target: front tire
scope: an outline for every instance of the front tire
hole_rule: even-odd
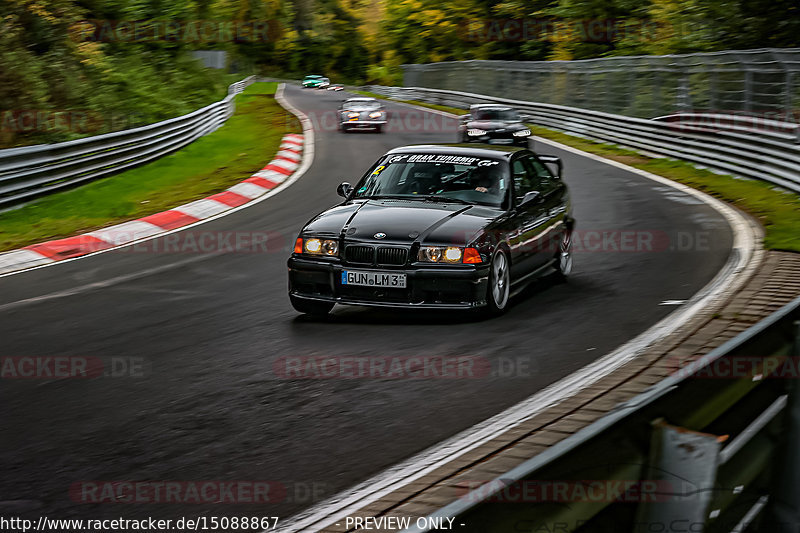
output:
[[[335,303],[320,301],[313,301],[300,299],[290,295],[290,300],[292,305],[296,311],[316,317],[325,317],[332,309]]]
[[[495,252],[493,256],[490,268],[489,282],[487,289],[487,304],[486,313],[490,316],[497,316],[505,312],[507,307],[510,295],[510,264],[506,252],[499,247]]]
[[[567,277],[571,274],[573,267],[572,240],[572,230],[565,231],[560,240],[559,249],[556,253],[554,265],[558,276],[562,281],[566,281]]]
[[[378,134],[382,133],[382,125],[377,125],[375,129]]]

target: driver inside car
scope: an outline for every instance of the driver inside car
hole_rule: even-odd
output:
[[[406,193],[411,194],[433,194],[439,191],[442,186],[442,173],[436,164],[428,163],[417,163],[411,170],[407,179]]]
[[[490,193],[495,194],[499,193],[499,180],[496,172],[493,171],[492,167],[487,167],[479,166],[471,171],[471,183],[474,187],[475,191],[483,193]]]

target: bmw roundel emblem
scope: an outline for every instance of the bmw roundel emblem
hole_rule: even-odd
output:
[[[386,234],[382,232],[377,232],[379,233],[374,234],[374,238],[377,239],[384,239],[386,236]]]

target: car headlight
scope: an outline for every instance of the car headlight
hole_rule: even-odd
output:
[[[348,118],[358,118],[360,115],[360,113],[356,112],[351,112],[347,113],[347,115]]]
[[[384,114],[380,111],[373,111],[375,112],[371,112],[369,115],[370,118],[378,118],[382,116]]]
[[[513,132],[513,136],[517,137],[530,136],[532,132],[528,129],[523,129],[525,130],[521,130]]]
[[[487,133],[485,130],[477,129],[467,129],[467,134],[471,136],[481,136],[486,134]]]
[[[294,253],[304,253],[313,255],[338,256],[338,241],[330,239],[308,238],[307,239],[299,238],[295,242]]]
[[[422,246],[418,253],[418,261],[434,263],[447,263],[451,264],[462,263],[472,264],[484,262],[479,253],[475,248],[448,247],[440,246]]]

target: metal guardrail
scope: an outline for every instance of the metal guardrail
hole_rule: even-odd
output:
[[[62,143],[40,145],[0,150],[0,208],[19,203],[69,187],[115,174],[151,161],[180,149],[200,137],[217,129],[233,114],[235,108],[234,97],[256,80],[253,75],[229,86],[227,96],[223,99],[186,115],[141,127]]]
[[[467,524],[465,531],[487,533],[556,531],[573,532],[706,532],[797,531],[800,524],[800,401],[800,298],[696,361],[677,371],[645,392],[614,409],[611,413],[510,471],[469,491],[465,489],[462,497],[428,517],[432,519],[455,518],[454,524]],[[592,491],[627,486],[622,493],[593,499]],[[406,532],[430,530],[411,528]]]
[[[398,87],[368,86],[369,91],[403,100],[413,100],[465,109],[472,104],[490,102],[510,105],[527,114],[534,124],[564,131],[573,135],[616,144],[644,151],[649,154],[686,160],[715,171],[753,179],[765,180],[792,191],[800,192],[800,145],[796,124],[773,121],[762,121],[758,128],[744,126],[747,122],[730,115],[716,115],[718,119],[714,129],[699,121],[709,114],[685,115],[687,122],[644,119],[565,106],[493,97],[472,93],[415,87]],[[694,122],[688,119],[692,116],[697,118]]]

